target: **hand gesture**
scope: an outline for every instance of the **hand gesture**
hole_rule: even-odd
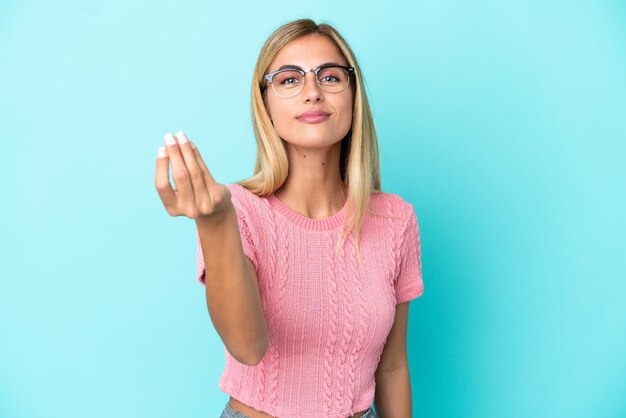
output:
[[[175,138],[170,132],[164,135],[165,147],[160,147],[156,164],[155,187],[168,213],[172,216],[186,216],[193,219],[212,218],[217,215],[226,213],[228,208],[232,205],[230,191],[227,186],[216,182],[204,162],[197,147],[187,138],[183,132],[179,131]],[[169,160],[172,164],[172,175],[176,187],[172,188],[169,179]]]

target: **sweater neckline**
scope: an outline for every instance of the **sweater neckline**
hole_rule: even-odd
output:
[[[348,199],[346,198],[342,208],[337,212],[329,217],[316,219],[317,218],[311,218],[293,210],[272,193],[272,194],[268,196],[268,201],[273,208],[283,215],[292,223],[308,230],[315,231],[323,231],[335,229],[342,225],[346,211],[347,211]]]

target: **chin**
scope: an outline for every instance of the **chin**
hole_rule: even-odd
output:
[[[343,137],[338,138],[334,139],[330,139],[326,136],[314,135],[316,136],[300,136],[297,140],[293,140],[285,139],[285,141],[293,145],[302,147],[313,148],[319,148],[328,147],[340,142]]]

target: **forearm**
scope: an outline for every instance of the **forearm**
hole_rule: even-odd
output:
[[[207,307],[214,326],[228,351],[240,362],[246,364],[257,364],[263,356],[267,347],[267,330],[263,313],[255,274],[251,274],[247,258],[244,254],[234,206],[218,218],[198,219],[197,224],[205,265],[205,282]]]
[[[380,418],[408,418],[412,417],[412,407],[411,390],[409,370],[407,366],[402,366],[388,372],[377,372],[375,376],[376,381],[375,402],[375,408]]]

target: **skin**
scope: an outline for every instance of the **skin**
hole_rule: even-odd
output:
[[[319,88],[312,73],[307,73],[303,89],[298,95],[286,98],[278,96],[269,85],[266,90],[265,105],[277,133],[287,144],[289,160],[289,176],[283,185],[275,194],[288,206],[297,212],[311,218],[325,218],[333,215],[342,208],[346,198],[339,171],[340,143],[350,129],[352,120],[353,94],[350,87],[339,93],[328,93]],[[406,345],[409,302],[397,305],[395,319],[383,351],[376,373],[376,383],[375,406],[380,418],[406,418],[412,416],[411,392]],[[314,34],[292,41],[283,48],[268,69],[267,73],[278,70],[282,65],[293,64],[306,70],[316,68],[323,63],[332,62],[349,65],[334,44],[324,36]],[[315,124],[304,123],[295,118],[300,114],[311,109],[320,109],[332,114],[326,121]],[[231,397],[229,402],[233,408],[252,418],[271,418],[268,414],[261,413]],[[361,411],[352,417],[360,417],[365,411]]]
[[[412,397],[406,343],[408,325],[409,301],[396,305],[396,312],[393,324],[383,350],[375,375],[376,387],[374,404],[378,415],[382,418],[412,418]]]
[[[186,216],[196,220],[209,272],[216,271],[215,278],[207,278],[207,302],[216,329],[231,352],[242,363],[253,365],[258,363],[267,350],[267,331],[260,307],[258,288],[253,264],[243,256],[229,191],[225,186],[215,181],[197,149],[180,131],[174,141],[166,142],[166,155],[157,159],[156,188],[170,216]],[[312,73],[307,73],[304,87],[297,96],[286,98],[277,96],[268,84],[264,103],[278,134],[286,142],[290,164],[289,177],[275,195],[296,212],[315,219],[330,217],[342,208],[346,198],[339,172],[340,143],[350,129],[352,118],[353,94],[350,87],[339,93],[327,93],[319,88]],[[406,345],[409,302],[397,305],[394,323],[385,344],[375,376],[376,382],[375,406],[380,418],[411,417],[411,393]],[[291,42],[282,49],[267,71],[271,72],[286,64],[298,65],[304,69],[316,68],[323,63],[334,62],[347,65],[341,54],[331,41],[321,35],[311,35]],[[316,124],[308,124],[296,119],[302,112],[318,108],[331,114],[327,120]],[[232,408],[251,418],[274,418],[231,397],[229,403]],[[218,245],[208,238],[216,236],[227,237],[233,245]],[[241,300],[241,306],[219,306],[219,300]],[[171,159],[173,176],[178,189],[173,189],[169,182],[168,163]],[[221,276],[232,277],[232,283],[227,286],[217,278]],[[241,259],[240,263],[224,263],[219,260]],[[241,317],[259,320],[241,322]],[[366,410],[352,416],[360,417]]]
[[[287,143],[289,163],[289,176],[281,188],[274,195],[295,211],[311,218],[324,218],[332,216],[342,208],[346,198],[340,175],[339,164],[341,141],[349,131],[352,121],[353,92],[349,87],[338,93],[328,93],[321,90],[315,80],[314,74],[310,72],[305,75],[305,82],[302,90],[298,95],[286,98],[278,96],[268,83],[265,98],[266,107],[278,135]],[[335,45],[326,37],[315,34],[292,41],[283,48],[268,69],[268,73],[276,70],[283,65],[291,64],[299,66],[304,69],[314,69],[323,63],[332,62],[348,65]],[[313,124],[301,122],[296,117],[306,111],[319,109],[331,113],[330,117],[324,122]]]

